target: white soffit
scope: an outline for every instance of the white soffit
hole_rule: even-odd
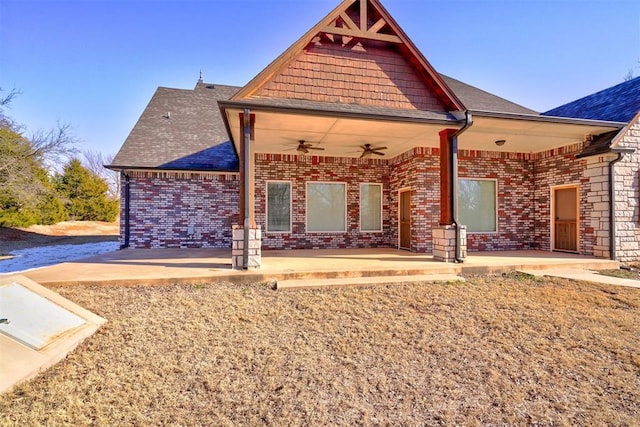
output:
[[[324,151],[314,151],[309,154],[339,157],[359,157],[362,152],[360,146],[367,144],[387,147],[384,158],[389,159],[417,147],[439,147],[439,132],[447,128],[460,128],[461,124],[439,124],[408,121],[381,120],[343,117],[330,117],[323,115],[308,115],[297,113],[256,111],[255,134],[255,149],[256,153],[297,154],[296,148],[300,140],[310,143],[315,147],[324,148]],[[469,150],[527,153],[535,153],[582,142],[589,135],[598,135],[618,128],[611,126],[552,122],[545,120],[521,118],[485,117],[475,115],[473,119],[473,125],[459,136],[459,148]],[[240,129],[237,118],[240,109],[227,109],[233,139],[237,145],[240,140]],[[499,147],[495,144],[495,140],[506,140],[505,144]]]
[[[555,123],[546,121],[487,117],[474,116],[473,126],[459,137],[459,149],[507,152],[530,153],[540,152],[585,141],[586,135],[596,135],[618,129],[617,127],[596,125],[565,123]],[[505,144],[499,147],[495,144],[495,140],[506,140]]]
[[[417,146],[428,147],[439,147],[439,137],[438,132],[447,126],[440,124],[436,124],[367,119],[359,119],[343,117],[332,117],[270,112],[256,112],[255,133],[255,149],[257,153],[296,154],[296,148],[300,139],[324,150],[312,153],[324,156],[347,157],[359,157],[362,151],[359,147],[365,144],[370,144],[376,147],[386,145],[385,158],[392,158]],[[233,138],[237,144],[240,139],[240,127],[233,125],[234,121],[229,121]],[[238,111],[230,109],[226,111],[230,118],[237,117]]]

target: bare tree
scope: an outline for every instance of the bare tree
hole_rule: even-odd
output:
[[[5,196],[26,204],[38,199],[40,195],[47,191],[45,187],[47,173],[62,165],[76,150],[74,146],[76,140],[71,134],[69,124],[63,125],[58,124],[57,128],[49,131],[38,131],[29,136],[25,136],[23,128],[15,123],[5,112],[11,102],[19,93],[15,89],[0,98],[0,189]]]
[[[103,154],[102,152],[93,150],[85,150],[83,153],[83,165],[94,174],[102,178],[107,184],[109,188],[108,193],[108,197],[115,200],[119,198],[120,192],[120,177],[118,172],[110,170],[103,166],[106,165],[111,164],[115,156],[114,154]]]

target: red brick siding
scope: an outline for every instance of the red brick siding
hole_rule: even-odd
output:
[[[263,245],[264,249],[398,247],[398,189],[412,188],[412,224],[411,251],[429,253],[432,249],[431,229],[439,222],[439,149],[416,148],[393,159],[360,159],[257,154],[256,159],[256,221],[264,228]],[[585,176],[586,161],[574,159],[575,146],[534,155],[467,151],[460,151],[459,176],[465,178],[488,178],[498,180],[498,233],[468,233],[468,251],[491,250],[550,249],[551,186],[580,183],[580,253],[590,256],[597,241],[591,218],[591,209],[587,199],[591,186],[589,178]],[[237,175],[191,174],[147,172],[133,172],[131,176],[131,227],[130,246],[135,247],[230,247],[231,225],[237,221],[239,192]],[[306,233],[306,185],[308,181],[347,182],[347,233]],[[283,180],[292,182],[292,233],[270,233],[266,231],[266,180]],[[365,182],[383,184],[383,233],[363,233],[359,231],[359,184]],[[194,229],[194,235],[187,235],[190,224]],[[124,228],[124,208],[120,226]]]
[[[459,158],[459,178],[470,178],[495,179],[497,184],[497,232],[491,233],[475,233],[468,231],[467,236],[468,251],[486,251],[536,249],[534,229],[535,225],[533,204],[534,194],[533,164],[530,160],[526,160],[517,155],[508,156],[497,153],[493,156],[488,156],[491,153],[463,152]]]
[[[440,186],[438,149],[422,148],[416,148],[389,161],[391,165],[390,169],[391,195],[390,211],[391,223],[391,241],[393,246],[397,248],[399,236],[398,190],[411,188],[411,252],[427,253],[432,251],[432,228],[439,223],[439,186]]]
[[[437,96],[428,89],[428,85],[411,64],[392,46],[385,48],[369,46],[361,47],[344,47],[338,43],[333,43],[325,38],[309,45],[289,66],[277,75],[255,94],[259,97],[280,98],[343,103],[417,110],[446,111],[447,109]]]
[[[231,248],[231,226],[237,220],[239,196],[237,175],[196,174],[165,172],[130,172],[130,247],[139,248]],[[121,244],[124,240],[125,212],[121,208]],[[124,201],[125,183],[122,177],[122,200]],[[189,226],[193,226],[194,233],[189,235]]]
[[[385,160],[364,160],[345,158],[331,158],[316,156],[290,156],[257,154],[256,159],[256,220],[263,230],[263,249],[353,248],[389,247],[389,190],[388,167]],[[306,183],[311,181],[345,182],[347,194],[347,233],[306,233]],[[279,180],[292,181],[292,233],[271,233],[266,230],[266,180]],[[359,204],[360,192],[360,183],[381,183],[383,187],[383,233],[360,232],[360,208]]]
[[[579,252],[584,255],[593,255],[595,246],[597,242],[596,231],[591,225],[591,204],[587,202],[588,196],[591,191],[591,184],[589,178],[584,173],[587,166],[586,160],[576,160],[570,147],[565,147],[562,154],[554,152],[539,157],[535,164],[535,181],[536,185],[535,196],[535,235],[536,247],[541,250],[551,250],[551,187],[559,185],[579,184],[580,201],[579,214],[580,225],[579,236]]]

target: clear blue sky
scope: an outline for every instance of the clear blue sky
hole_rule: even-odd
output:
[[[237,85],[246,83],[338,4],[341,0],[255,0],[165,1],[58,1],[0,0],[0,85],[5,91],[15,87],[22,92],[7,112],[30,131],[53,128],[58,122],[71,124],[81,144],[79,148],[116,153],[158,86],[193,88],[201,68],[206,82]],[[635,77],[640,75],[640,0],[382,0],[384,5],[435,68],[439,71],[536,110],[544,111],[621,82],[631,68]]]

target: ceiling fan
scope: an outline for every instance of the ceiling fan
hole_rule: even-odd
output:
[[[360,157],[360,158],[367,157],[373,154],[381,156],[385,155],[386,154],[380,150],[385,150],[388,148],[386,147],[372,147],[371,144],[365,144],[359,147],[364,150],[363,151]]]
[[[298,147],[297,145],[296,151],[306,154],[309,153],[309,150],[317,150],[322,151],[325,149],[320,147],[315,147],[310,143],[309,143],[304,140],[299,140],[298,143]]]

